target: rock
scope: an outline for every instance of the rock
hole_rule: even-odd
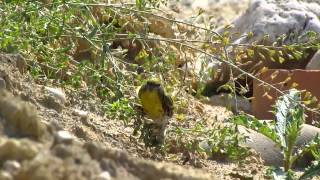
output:
[[[40,150],[41,146],[27,139],[18,140],[14,139],[6,139],[2,138],[1,140],[0,138],[0,164],[8,160],[14,160],[18,161],[29,160],[35,157],[36,155]]]
[[[3,180],[13,180],[14,179],[10,173],[5,171],[0,170],[0,179]]]
[[[16,62],[16,66],[21,74],[24,74],[26,72],[27,68],[27,63],[26,61],[21,54],[16,54],[15,56]]]
[[[281,153],[279,148],[276,147],[276,143],[275,143],[270,139],[263,135],[255,131],[248,129],[245,128],[241,126],[239,128],[240,133],[241,133],[248,137],[247,141],[246,141],[245,145],[253,149],[260,154],[261,157],[264,161],[265,165],[272,166],[282,166],[283,164],[283,157]]]
[[[236,95],[236,99],[233,94],[219,93],[221,94],[211,96],[210,99],[210,104],[216,106],[221,106],[229,108],[232,112],[236,113],[240,111],[243,111],[250,114],[252,112],[251,108],[251,104],[249,100],[243,97],[237,96]]]
[[[58,144],[62,143],[69,144],[73,142],[74,138],[75,137],[71,134],[69,132],[60,130],[60,131],[57,132],[54,137],[55,137],[54,142],[54,144]]]
[[[105,158],[103,158],[100,162],[100,166],[102,169],[103,170],[108,172],[111,176],[115,177],[117,176],[117,172],[116,167],[117,167],[115,162],[113,161],[111,161]]]
[[[57,111],[58,112],[62,112],[62,111],[64,107],[65,102],[66,104],[66,98],[65,94],[62,90],[54,88],[48,87],[44,87],[46,93],[39,98],[38,99],[39,102],[44,106],[50,109],[53,109]]]
[[[275,42],[280,35],[291,33],[291,32],[296,34],[297,36],[285,39],[284,44],[289,44],[299,42],[305,42],[308,32],[311,31],[320,32],[320,22],[318,17],[320,16],[320,5],[316,3],[311,3],[300,1],[293,0],[291,1],[262,0],[255,0],[251,2],[251,3],[247,11],[233,22],[233,27],[227,30],[233,33],[240,33],[240,36],[234,36],[231,40],[235,43],[241,43],[262,42],[267,33],[271,42]],[[250,32],[254,32],[253,38],[249,39],[242,35],[248,34]],[[217,31],[221,33],[225,30],[221,28]]]
[[[39,100],[40,103],[44,106],[50,109],[52,109],[60,113],[61,112],[62,112],[64,106],[63,105],[58,99],[51,95],[47,94],[46,94],[42,96]]]
[[[56,98],[59,99],[62,104],[66,103],[66,98],[65,94],[62,90],[54,88],[48,87],[44,87],[44,88],[48,93],[52,95]]]
[[[0,56],[0,61],[7,63],[14,64],[18,69],[21,74],[25,73],[25,72],[27,69],[27,63],[23,56],[20,54],[5,54],[1,53]]]
[[[265,136],[255,131],[247,129],[241,126],[240,125],[239,131],[240,129],[240,133],[244,134],[244,135],[249,137],[249,138],[245,144],[247,146],[254,149],[254,150],[260,154],[265,163],[265,165],[272,166],[283,166],[283,156],[281,152],[279,147],[277,147],[275,143],[271,140]],[[311,141],[317,134],[320,134],[320,129],[310,125],[304,124],[300,135],[296,143],[296,148],[302,147],[307,143]],[[295,166],[301,168],[299,167],[304,167],[310,164],[313,159],[311,155],[309,154],[308,154],[298,160]]]
[[[5,88],[10,91],[12,91],[14,89],[12,83],[8,74],[6,71],[7,70],[4,70],[0,69],[0,79],[4,80],[2,82],[2,87],[4,83],[5,84]],[[2,89],[1,87],[0,89]]]
[[[88,114],[90,114],[86,111],[83,111],[78,109],[74,109],[73,114],[73,115],[78,116],[82,119],[87,119],[88,118]]]
[[[89,141],[90,139],[90,133],[87,127],[86,127],[82,125],[75,125],[73,129],[72,130],[72,131],[75,135],[76,137]]]
[[[6,83],[4,79],[0,77],[0,89],[6,89]]]
[[[101,172],[97,162],[93,161],[84,160],[80,157],[74,157],[72,156],[65,159],[56,157],[49,154],[43,153],[45,154],[40,154],[34,159],[30,161],[23,162],[23,166],[15,177],[16,179],[31,180],[83,180],[94,179],[95,176]],[[68,147],[71,148],[73,147]]]
[[[43,123],[41,123],[38,117],[36,109],[33,105],[20,99],[15,97],[11,94],[8,92],[4,90],[0,90],[0,116],[4,118],[9,126],[8,125],[7,130],[13,129],[12,130],[15,135],[30,136],[39,139],[44,135],[46,131],[45,126]]]
[[[320,50],[318,50],[313,56],[309,62],[306,67],[306,69],[311,70],[320,70]]]
[[[111,180],[112,179],[110,173],[107,171],[102,172],[97,178],[94,179],[97,180]]]
[[[4,170],[12,174],[15,174],[21,167],[20,163],[16,161],[12,160],[8,160],[4,162],[3,166],[3,170]]]

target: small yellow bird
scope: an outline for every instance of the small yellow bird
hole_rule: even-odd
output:
[[[144,111],[150,119],[154,120],[155,121],[160,121],[166,117],[172,117],[173,113],[173,102],[171,98],[165,94],[165,92],[161,84],[153,80],[148,80],[144,85],[143,84],[139,90],[138,95],[141,101],[142,107]]]

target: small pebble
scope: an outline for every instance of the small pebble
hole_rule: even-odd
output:
[[[6,83],[4,79],[0,77],[0,89],[6,89]]]
[[[0,171],[0,179],[3,180],[13,180],[13,179],[12,175],[8,172],[4,171]]]
[[[61,103],[64,103],[62,104],[66,103],[66,98],[65,94],[62,90],[54,88],[49,87],[45,87],[45,91],[46,90],[61,101]]]
[[[112,179],[110,173],[107,171],[105,171],[101,173],[95,180],[111,180]]]
[[[58,131],[55,135],[55,144],[58,144],[63,143],[67,144],[71,143],[74,139],[74,136],[67,131],[59,130],[61,131]]]
[[[83,111],[78,109],[74,109],[73,114],[73,115],[78,116],[82,118],[87,118],[89,113],[87,111]]]
[[[21,167],[20,163],[16,161],[12,160],[8,160],[4,162],[3,167],[4,170],[12,174],[13,174],[18,171]]]
[[[26,72],[27,68],[27,63],[25,59],[24,59],[22,55],[18,54],[16,56],[16,65],[20,73],[22,73],[22,74]]]

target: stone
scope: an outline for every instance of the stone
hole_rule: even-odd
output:
[[[64,92],[60,89],[49,87],[44,87],[45,93],[45,94],[38,98],[38,102],[42,104],[44,106],[50,109],[52,109],[60,113],[63,109],[66,102],[66,96]]]
[[[210,99],[210,104],[216,106],[222,106],[230,109],[233,113],[238,113],[236,112],[242,111],[250,114],[251,112],[252,114],[251,104],[249,100],[247,98],[241,97],[237,95],[236,98],[233,94],[221,93],[220,94],[211,96]]]
[[[15,177],[16,179],[31,180],[72,180],[70,179],[83,180],[94,179],[96,175],[100,173],[101,171],[96,161],[85,160],[81,158],[81,156],[77,157],[73,157],[73,154],[70,154],[66,159],[50,155],[51,154],[41,154],[32,160],[24,162],[24,165]],[[83,156],[87,156],[84,153]],[[72,148],[73,147],[67,147]]]
[[[86,111],[83,111],[78,109],[74,109],[73,114],[73,115],[78,116],[83,119],[87,119],[88,118],[88,114],[90,114]]]
[[[320,50],[318,50],[313,56],[309,62],[306,67],[307,70],[320,70]]]
[[[9,160],[14,160],[18,161],[29,160],[35,157],[40,150],[41,146],[27,139],[18,140],[14,139],[6,139],[2,138],[1,140],[0,138],[0,163]]]
[[[14,55],[16,56],[16,66],[21,74],[24,74],[26,72],[27,68],[27,63],[26,61],[21,54]]]
[[[7,72],[5,71],[7,70],[4,70],[0,69],[0,79],[2,79],[5,81],[3,82],[2,80],[2,88],[5,84],[5,88],[10,91],[14,90],[13,85],[9,76]],[[2,89],[0,84],[0,90]]]
[[[107,171],[105,171],[100,174],[99,175],[96,179],[95,177],[95,180],[111,180],[112,179],[110,173]]]
[[[316,3],[312,3],[294,0],[288,1],[266,0],[253,0],[249,6],[246,12],[239,17],[232,23],[233,27],[227,30],[232,34],[236,33],[240,33],[240,36],[233,36],[232,41],[236,44],[244,43],[261,42],[264,38],[265,34],[269,34],[269,40],[272,42],[276,41],[278,37],[284,34],[287,34],[291,32],[296,34],[296,36],[292,38],[287,38],[284,42],[284,44],[288,44],[298,42],[306,42],[307,33],[310,31],[320,32],[320,21],[318,17],[320,16],[320,5]],[[253,36],[250,40],[243,35],[250,33],[248,32],[253,32]],[[217,30],[219,33],[223,33],[225,30],[223,27]]]
[[[12,160],[8,160],[4,162],[3,167],[4,170],[11,173],[11,174],[15,174],[21,167],[20,163],[16,161]]]
[[[6,83],[4,79],[0,77],[0,89],[6,89]]]
[[[265,165],[272,166],[283,166],[283,156],[279,147],[272,140],[265,136],[255,131],[246,128],[239,125],[239,129],[240,133],[248,137],[247,142],[246,140],[245,145],[253,149],[260,154],[261,157],[264,161]],[[296,148],[295,149],[299,148],[304,147],[306,143],[310,142],[317,134],[320,134],[320,129],[316,127],[310,125],[304,124],[302,128],[301,133],[298,137],[296,144]],[[299,159],[298,160],[294,166],[299,168],[308,166],[311,162],[313,159],[311,155],[310,154],[306,154],[306,155]]]
[[[3,180],[13,180],[14,179],[10,173],[5,171],[0,170],[0,179]]]
[[[37,114],[37,111],[35,106],[27,102],[23,101],[19,98],[14,97],[12,94],[7,91],[3,90],[0,90],[0,116],[6,120],[10,126],[7,127],[8,130],[12,129],[16,135],[29,136],[39,139],[44,135],[46,131],[46,127],[40,120]]]
[[[44,87],[44,88],[48,93],[53,95],[55,98],[59,99],[62,104],[66,103],[66,96],[64,92],[60,89],[49,87]]]
[[[68,144],[72,143],[75,137],[67,131],[65,131],[61,130],[57,132],[54,137],[55,137],[54,141],[54,145],[55,144],[63,143]]]

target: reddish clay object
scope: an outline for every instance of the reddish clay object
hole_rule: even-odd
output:
[[[258,76],[262,80],[271,84],[283,91],[290,89],[293,83],[297,83],[298,85],[296,89],[302,90],[306,90],[312,93],[313,96],[317,97],[318,100],[320,100],[320,70],[308,70],[298,69],[294,70],[274,69],[270,69]],[[253,114],[256,118],[261,119],[274,119],[274,115],[271,111],[276,99],[281,95],[273,89],[262,85],[261,83],[254,79],[253,84],[253,93],[252,108]],[[319,116],[314,113],[306,111],[307,116],[306,123],[310,124],[316,121],[319,121]],[[286,83],[280,83],[284,81],[290,76],[290,80],[286,81]],[[267,92],[269,97],[265,94]]]

